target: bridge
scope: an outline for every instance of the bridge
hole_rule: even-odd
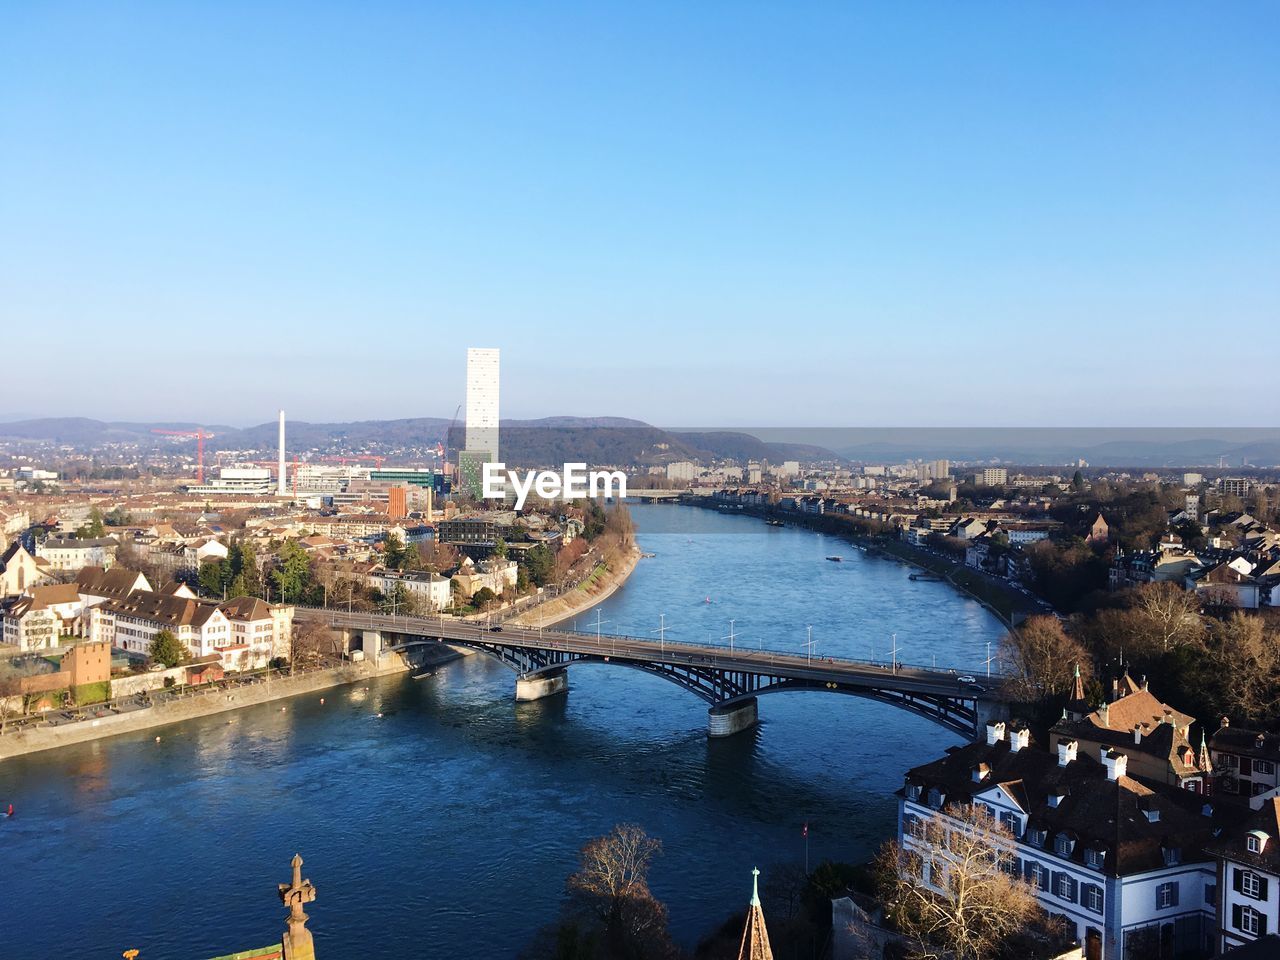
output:
[[[758,720],[758,697],[765,693],[805,690],[860,696],[909,710],[969,739],[979,738],[986,723],[1008,717],[1004,677],[963,678],[954,671],[915,666],[632,637],[460,620],[444,617],[420,617],[298,607],[295,616],[343,631],[349,646],[358,637],[367,656],[437,643],[466,647],[496,659],[516,672],[516,701],[530,701],[568,691],[567,667],[577,663],[605,663],[642,670],[678,685],[709,704],[708,735],[725,736],[753,727]]]

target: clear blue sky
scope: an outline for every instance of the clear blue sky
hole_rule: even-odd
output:
[[[0,4],[0,306],[6,386],[0,416],[61,415],[246,423],[269,420],[278,405],[305,420],[451,415],[462,396],[466,345],[503,348],[503,416],[624,415],[666,425],[1275,424],[1280,414],[1280,3],[578,3],[31,3]]]

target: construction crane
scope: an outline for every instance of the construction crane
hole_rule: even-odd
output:
[[[171,436],[195,437],[197,441],[198,464],[197,469],[197,483],[202,485],[204,481],[203,468],[203,444],[205,439],[216,436],[199,428],[194,431],[184,431],[152,428],[152,433]]]
[[[448,446],[452,439],[457,422],[463,406],[460,402],[455,410],[452,420],[444,438],[443,443],[439,445],[441,458],[447,465],[448,459]]]

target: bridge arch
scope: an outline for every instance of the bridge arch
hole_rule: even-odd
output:
[[[523,646],[486,638],[449,640],[454,644],[472,649],[515,671],[519,683],[564,674],[573,664],[586,663],[625,667],[664,679],[704,700],[713,711],[732,712],[734,708],[749,709],[754,724],[756,698],[768,693],[809,691],[835,693],[871,700],[912,712],[966,738],[976,737],[984,714],[979,699],[958,689],[956,694],[931,694],[845,682],[823,681],[723,669],[712,663],[694,664],[634,660],[605,653],[580,653]],[[524,699],[567,691],[567,680],[543,688],[547,693],[521,697]]]

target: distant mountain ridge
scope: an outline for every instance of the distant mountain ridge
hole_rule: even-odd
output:
[[[616,417],[581,417],[559,416],[530,420],[502,420],[500,426],[502,458],[509,464],[550,466],[579,460],[592,464],[658,464],[675,461],[731,459],[744,463],[750,460],[839,460],[834,452],[812,444],[770,443],[743,432],[669,431],[638,420]],[[144,450],[170,449],[175,439],[152,432],[157,429],[195,431],[198,427],[213,435],[205,441],[206,455],[224,450],[251,451],[268,456],[275,454],[278,424],[273,421],[243,428],[215,424],[111,422],[75,417],[34,419],[0,424],[0,439],[65,445],[84,451],[101,450],[115,444],[133,444]],[[452,423],[444,418],[428,417],[339,423],[315,423],[298,420],[286,421],[286,449],[292,454],[302,453],[320,455],[364,454],[419,455],[442,442],[455,451],[464,444],[464,426]]]

